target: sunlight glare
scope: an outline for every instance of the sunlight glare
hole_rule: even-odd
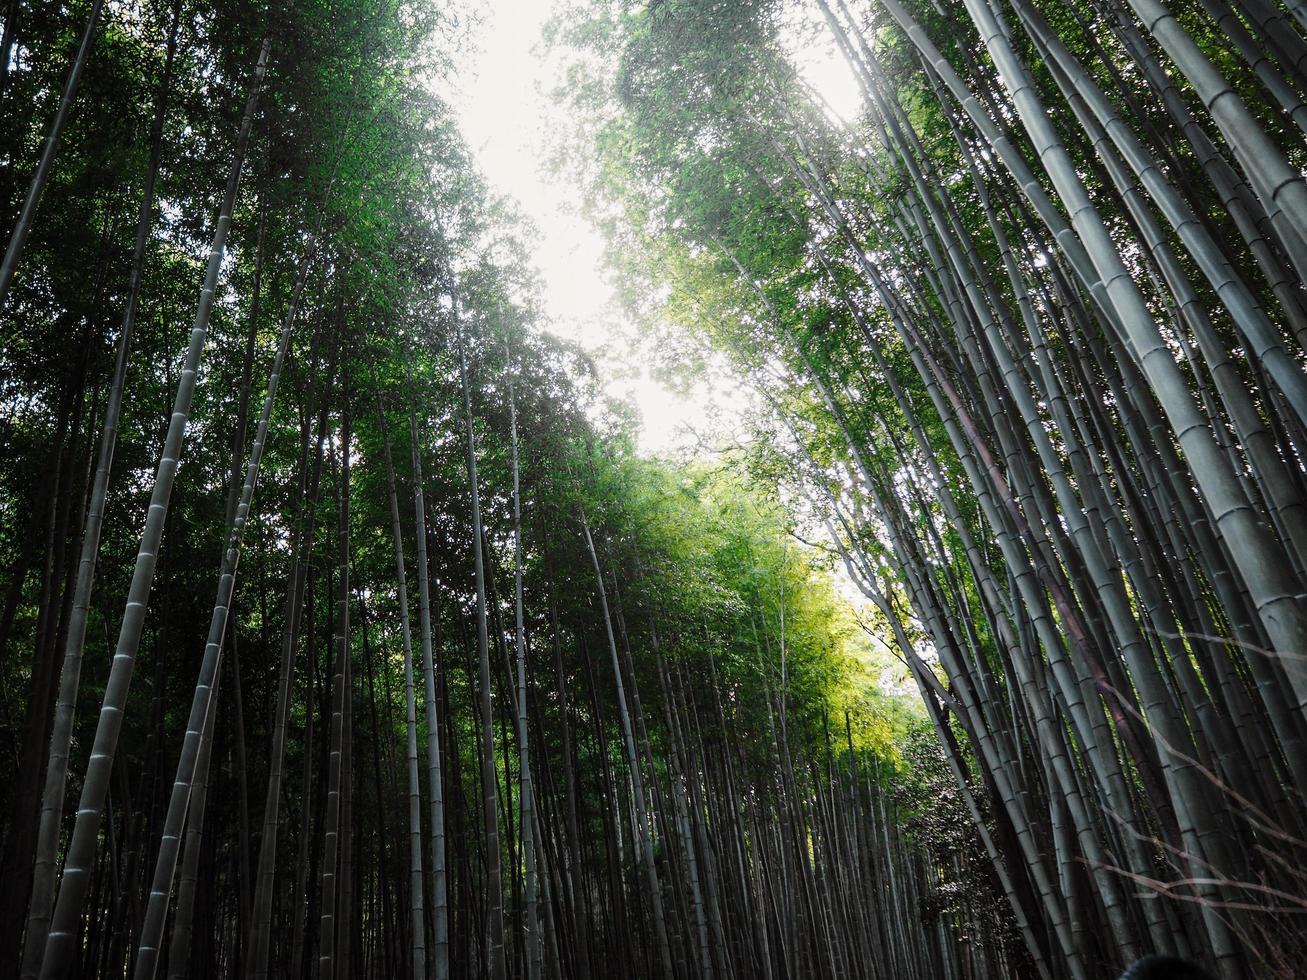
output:
[[[480,7],[475,45],[458,56],[456,88],[451,96],[464,135],[494,193],[513,199],[522,215],[536,228],[530,260],[540,274],[543,304],[551,332],[579,343],[598,363],[607,395],[632,403],[640,413],[639,445],[644,452],[671,454],[698,449],[696,429],[709,420],[726,429],[732,428],[746,401],[741,397],[712,397],[708,386],[695,386],[686,396],[678,395],[653,377],[652,360],[613,318],[617,305],[603,269],[604,239],[581,215],[581,187],[545,174],[544,163],[548,134],[570,123],[546,94],[554,83],[547,60],[538,49],[542,28],[558,5],[557,0],[495,0]]]

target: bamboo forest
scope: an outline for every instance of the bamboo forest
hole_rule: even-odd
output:
[[[1254,980],[1307,978],[1307,1],[1269,0],[0,0],[0,979],[339,980]]]

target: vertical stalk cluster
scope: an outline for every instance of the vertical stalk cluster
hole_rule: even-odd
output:
[[[621,147],[599,141],[625,168],[626,214],[659,247],[635,258],[642,275],[671,286],[665,311],[729,356],[759,392],[775,436],[765,452],[799,489],[912,675],[1030,958],[1043,977],[1103,976],[1148,952],[1195,956],[1229,979],[1285,969],[1304,952],[1285,915],[1307,900],[1303,879],[1278,853],[1303,847],[1307,708],[1307,567],[1302,519],[1305,490],[1302,177],[1302,28],[1269,4],[1214,1],[1185,12],[1153,2],[818,0],[807,11],[833,44],[861,98],[856,119],[840,121],[794,67],[783,23],[802,5],[775,3],[747,12],[673,7],[615,27]]]

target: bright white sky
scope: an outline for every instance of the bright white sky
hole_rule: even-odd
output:
[[[548,131],[569,124],[547,94],[553,82],[541,48],[541,29],[555,8],[556,0],[488,0],[479,6],[480,24],[470,50],[460,59],[458,89],[452,96],[464,134],[493,190],[516,200],[540,233],[534,259],[544,286],[543,304],[555,333],[578,341],[595,356],[609,394],[634,402],[643,418],[639,438],[642,451],[661,454],[696,448],[699,436],[713,437],[731,431],[748,397],[721,377],[681,398],[652,378],[648,353],[641,351],[632,331],[617,321],[611,290],[603,271],[603,238],[579,214],[578,188],[552,179],[543,168]],[[852,116],[859,99],[855,79],[823,36],[823,46],[795,53],[805,76],[842,116]]]

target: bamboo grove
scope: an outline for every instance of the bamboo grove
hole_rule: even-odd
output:
[[[560,94],[579,109],[569,163],[599,152],[587,173],[635,311],[655,330],[681,329],[753,382],[764,416],[751,465],[782,477],[818,522],[913,675],[1036,976],[1082,980],[1111,975],[1146,952],[1195,957],[1225,978],[1302,975],[1307,904],[1307,734],[1304,342],[1306,14],[1300,4],[1250,0],[1066,0],[841,0],[663,3],[578,5],[556,41],[581,83]],[[843,61],[862,96],[856,116],[843,120],[809,81],[794,53],[824,46]]]
[[[8,0],[0,40],[0,331],[0,977],[483,978],[973,977],[1023,975],[1033,963],[965,806],[985,806],[958,789],[918,707],[895,692],[907,676],[837,590],[828,554],[799,540],[780,480],[715,463],[675,465],[641,457],[583,351],[548,331],[513,207],[485,189],[444,98],[473,11],[451,5],[302,0],[256,5],[163,0],[53,4]]]

